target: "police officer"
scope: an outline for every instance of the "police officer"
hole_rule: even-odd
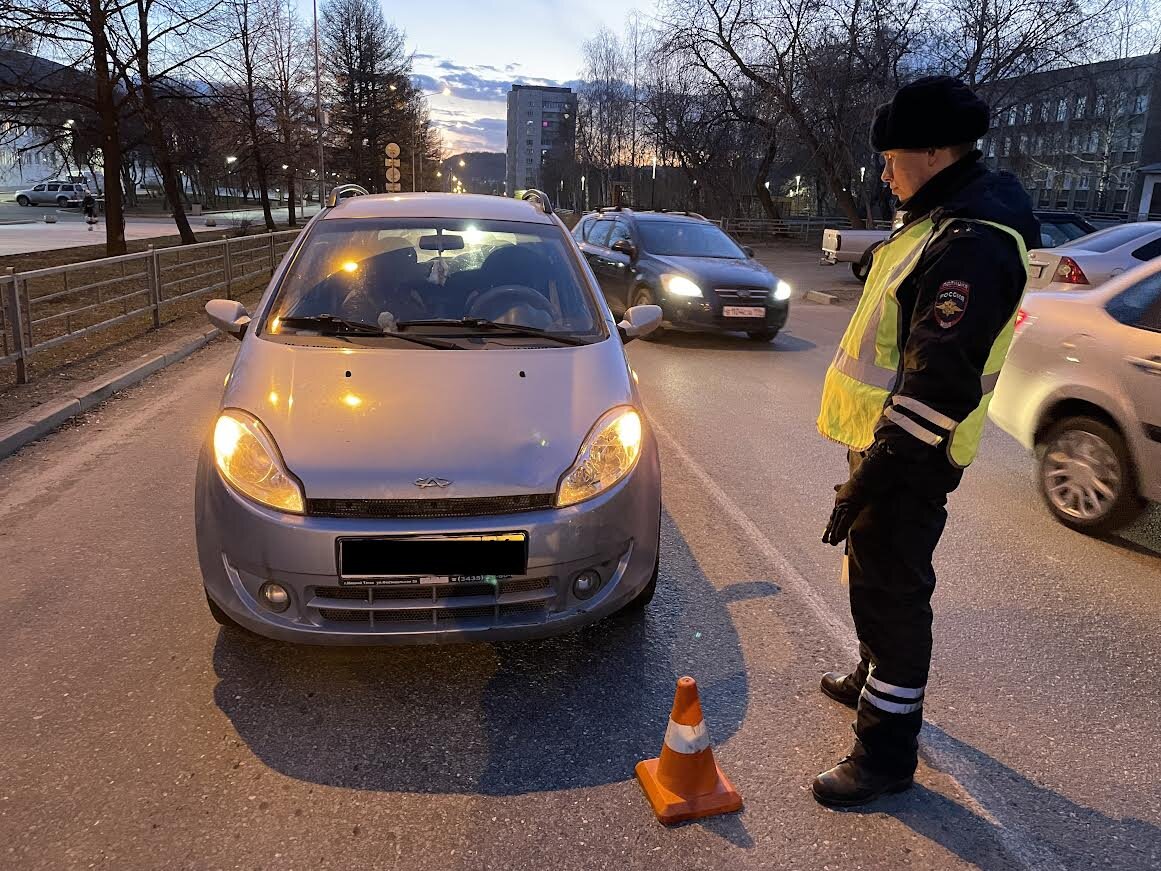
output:
[[[875,251],[865,290],[825,378],[818,428],[825,437],[848,446],[849,478],[839,489],[823,541],[836,546],[845,541],[851,608],[860,644],[858,665],[850,674],[829,673],[822,678],[822,692],[857,710],[856,743],[850,754],[814,780],[812,793],[822,804],[852,806],[912,786],[932,646],[930,598],[936,581],[931,560],[946,523],[945,501],[976,454],[991,396],[1011,338],[1026,279],[1027,248],[1039,245],[1039,230],[1028,196],[1013,175],[987,171],[974,144],[989,130],[989,107],[960,80],[933,76],[906,86],[876,112],[869,141],[885,162],[882,178],[900,200],[906,223]]]

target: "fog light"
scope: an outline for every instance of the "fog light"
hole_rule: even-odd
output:
[[[290,595],[287,589],[281,585],[273,582],[268,582],[261,587],[260,594],[266,605],[272,610],[278,612],[283,612],[290,606]]]
[[[573,583],[573,592],[576,597],[582,599],[586,599],[590,597],[598,590],[602,583],[600,575],[594,571],[587,571],[579,574],[575,579]]]

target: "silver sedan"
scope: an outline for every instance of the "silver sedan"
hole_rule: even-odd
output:
[[[658,454],[623,343],[656,327],[662,314],[654,306],[633,309],[617,324],[568,233],[549,205],[491,197],[421,194],[342,198],[311,221],[277,271],[252,318],[236,301],[216,300],[206,305],[211,322],[242,340],[216,420],[202,450],[196,488],[197,542],[206,595],[216,620],[276,639],[327,644],[436,642],[525,638],[564,632],[623,609],[642,609],[654,595],[659,565],[660,478]]]

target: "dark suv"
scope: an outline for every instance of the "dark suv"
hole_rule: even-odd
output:
[[[572,231],[616,316],[635,305],[656,304],[662,307],[666,327],[745,332],[753,341],[771,341],[786,322],[792,288],[755,260],[751,250],[738,245],[715,224],[693,213],[606,209],[583,216]]]

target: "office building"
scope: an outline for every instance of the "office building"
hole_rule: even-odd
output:
[[[507,99],[507,145],[505,191],[508,196],[516,196],[518,192],[531,188],[542,188],[544,183],[543,169],[553,161],[570,162],[574,158],[577,98],[570,88],[513,85]]]

